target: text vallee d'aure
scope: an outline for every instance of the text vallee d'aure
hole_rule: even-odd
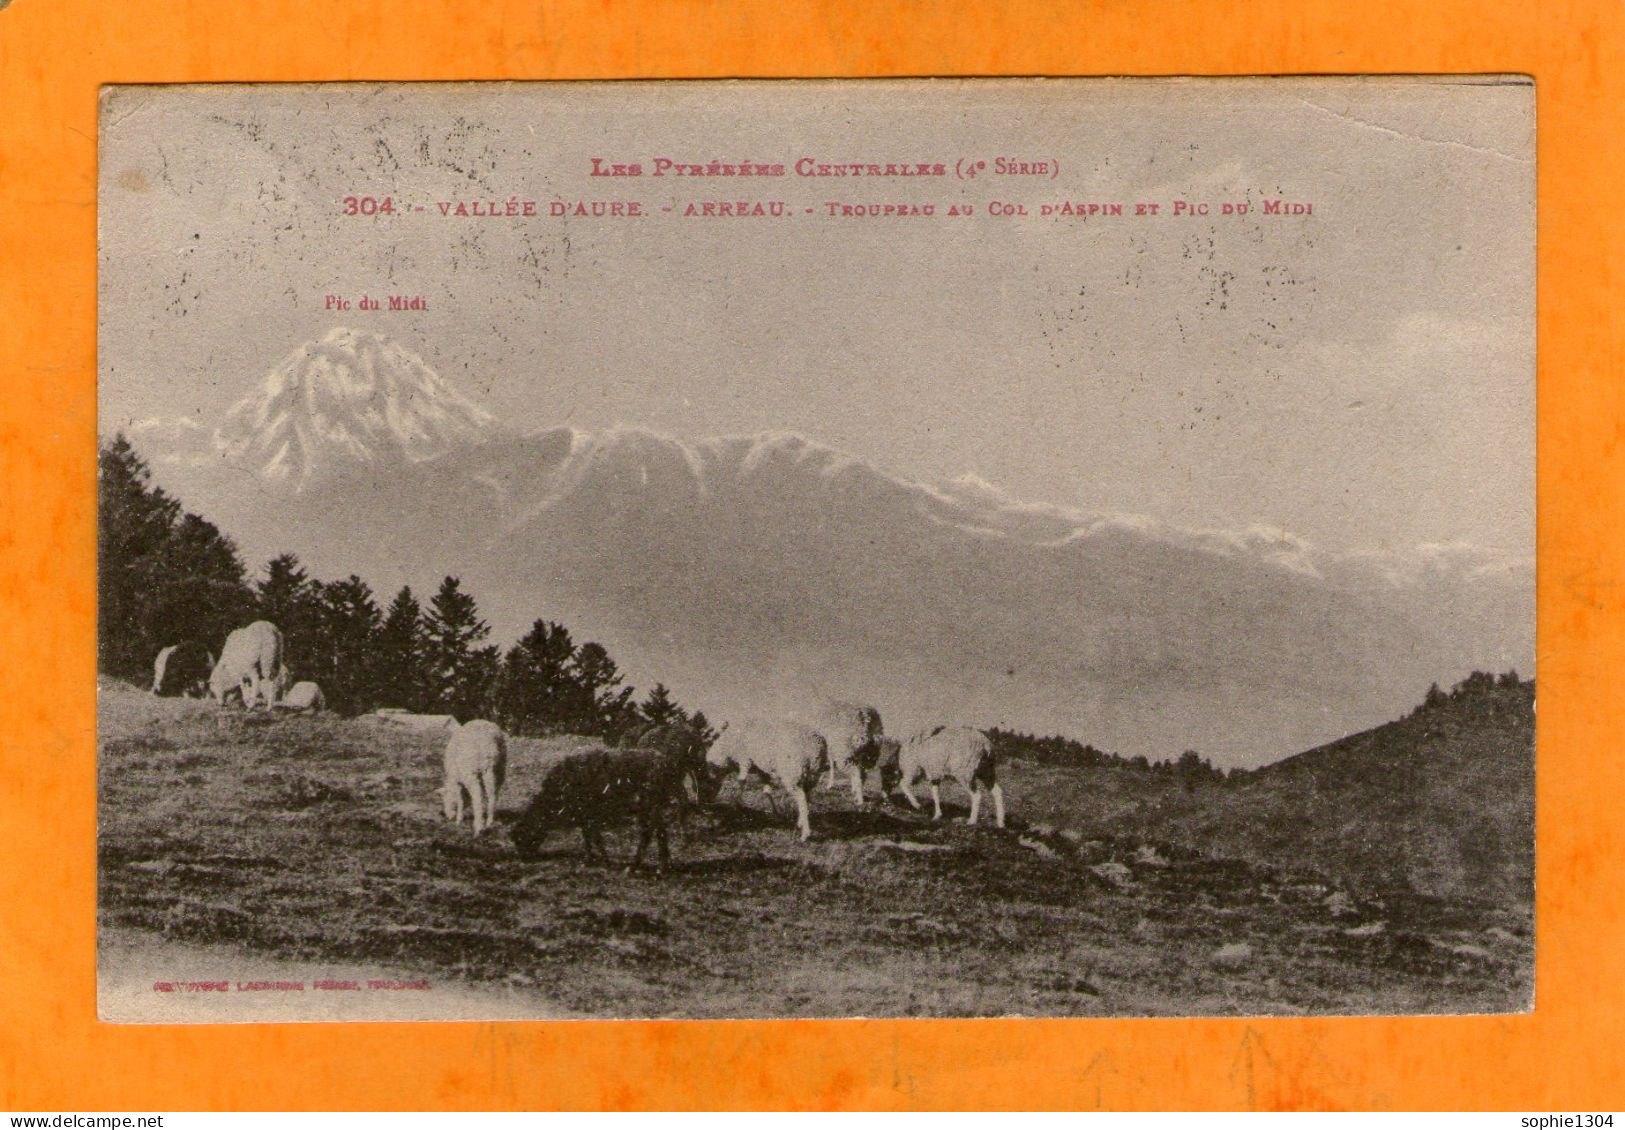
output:
[[[1062,168],[1058,157],[959,157],[951,161],[830,162],[807,156],[791,162],[726,161],[688,162],[664,157],[624,162],[594,156],[585,174],[599,185],[607,178],[663,178],[662,183],[676,189],[676,182],[707,186],[691,198],[653,201],[634,195],[587,195],[542,199],[520,196],[413,200],[392,193],[350,194],[339,199],[343,216],[390,217],[415,214],[464,219],[525,219],[542,218],[639,219],[662,216],[689,219],[761,219],[807,217],[826,219],[955,218],[975,216],[1074,219],[1134,217],[1314,216],[1314,202],[1242,191],[1223,199],[1076,199],[1064,194],[1024,192],[1025,199],[1011,200],[1009,191],[975,200],[963,190],[950,199],[920,193],[931,183],[966,182],[965,189],[990,178],[1020,178],[1020,183],[1058,179]],[[759,192],[783,177],[826,186],[819,199],[792,201]],[[715,191],[723,182],[729,186],[726,197]]]

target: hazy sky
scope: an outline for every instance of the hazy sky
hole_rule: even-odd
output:
[[[902,84],[213,87],[122,89],[104,102],[102,147],[102,430],[139,418],[189,415],[210,425],[294,348],[340,324],[382,332],[406,345],[501,418],[517,426],[642,424],[684,437],[775,429],[800,431],[909,477],[937,480],[972,472],[1024,498],[1208,526],[1277,525],[1334,550],[1462,539],[1519,553],[1533,552],[1533,93],[1523,84],[1304,82]],[[588,160],[747,160],[793,166],[784,179],[588,178]],[[946,162],[945,178],[811,178],[792,175],[804,156],[823,162]],[[825,202],[975,204],[972,218],[828,219]],[[682,219],[692,200],[785,200],[784,219]],[[546,216],[552,199],[638,200],[651,215],[637,221]],[[1064,202],[1158,202],[1160,217],[1042,218],[1040,205]],[[436,201],[538,200],[541,217],[442,218]],[[326,294],[423,295],[424,312],[326,311]],[[1250,202],[1246,218],[1168,216],[1179,199]],[[340,215],[347,193],[427,208],[373,219]],[[999,156],[1059,162],[1054,178],[992,176]],[[1262,200],[1312,201],[1311,217],[1263,217]],[[976,180],[952,175],[960,157],[991,163]],[[1028,216],[989,217],[989,202],[1025,203]]]

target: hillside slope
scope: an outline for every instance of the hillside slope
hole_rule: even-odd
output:
[[[1534,686],[1525,684],[1472,688],[1392,722],[1223,781],[1191,781],[1119,767],[1079,770],[1032,767],[1047,778],[1077,778],[1075,786],[1043,791],[1044,819],[1120,835],[1133,834],[1165,839],[1216,856],[1316,871],[1368,891],[1405,892],[1526,911],[1532,904],[1534,828]]]
[[[519,859],[506,829],[552,758],[584,739],[517,740],[495,832],[477,838],[442,821],[436,796],[443,738],[326,716],[250,716],[104,682],[99,697],[98,915],[104,991],[135,976],[119,956],[138,946],[184,958],[201,946],[228,946],[243,955],[234,977],[264,977],[263,957],[292,977],[330,976],[334,964],[431,980],[433,994],[491,985],[534,996],[532,1016],[909,1016],[1262,1014],[1505,1011],[1529,1007],[1533,943],[1523,923],[1487,908],[1463,911],[1435,900],[1365,900],[1312,877],[1199,854],[1153,840],[1023,826],[1051,785],[1015,764],[1005,781],[1013,819],[1007,831],[927,818],[896,803],[856,812],[843,789],[813,797],[813,840],[803,844],[760,794],[720,805],[675,839],[673,870],[662,879],[584,864],[576,835],[552,836],[538,860]],[[612,833],[610,852],[625,860],[632,836]],[[945,789],[949,815],[964,816],[963,793]],[[1088,780],[1070,771],[1073,792]]]

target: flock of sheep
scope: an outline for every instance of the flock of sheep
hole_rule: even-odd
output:
[[[275,625],[262,619],[230,633],[217,661],[200,642],[188,641],[161,649],[154,662],[153,694],[197,694],[206,687],[209,696],[222,704],[235,695],[247,709],[262,700],[268,709],[279,706],[299,710],[324,710],[326,701],[317,683],[306,681],[289,685],[283,635]]]
[[[533,857],[550,831],[578,827],[588,858],[605,858],[601,828],[629,817],[637,824],[638,844],[631,866],[640,867],[651,841],[656,842],[661,866],[669,862],[668,817],[687,808],[690,788],[701,805],[713,804],[728,777],[737,775],[740,794],[756,779],[789,794],[796,808],[796,824],[801,840],[811,838],[810,797],[821,778],[833,789],[842,773],[849,775],[855,804],[864,806],[866,780],[873,773],[884,797],[899,789],[913,808],[922,807],[911,786],[929,783],[935,820],[942,817],[940,787],[953,778],[971,793],[970,825],[977,824],[984,794],[992,799],[996,826],[1004,827],[1004,804],[990,741],[984,733],[968,727],[936,727],[903,742],[883,735],[880,716],[873,707],[831,702],[807,721],[749,720],[724,728],[708,749],[687,726],[663,725],[632,730],[617,748],[595,747],[569,753],[552,766],[513,829],[514,844],[522,856]],[[482,718],[454,729],[444,751],[443,813],[460,824],[466,798],[476,836],[492,825],[508,759],[502,729]]]
[[[708,749],[691,728],[666,724],[635,729],[624,735],[617,748],[595,747],[572,752],[554,764],[512,830],[519,854],[533,858],[550,831],[578,827],[588,858],[604,858],[602,828],[631,818],[639,835],[632,868],[640,867],[651,841],[656,843],[661,867],[669,862],[667,823],[673,813],[687,814],[690,789],[701,806],[714,804],[725,780],[736,774],[741,794],[754,779],[785,791],[794,803],[800,839],[811,838],[810,795],[822,778],[831,789],[847,774],[855,804],[864,807],[866,783],[873,774],[884,799],[898,789],[914,809],[922,808],[912,786],[929,783],[934,819],[942,818],[940,786],[954,779],[971,794],[969,825],[977,824],[984,796],[991,798],[996,826],[1005,826],[1003,794],[995,773],[995,757],[987,734],[966,726],[937,726],[903,741],[885,736],[877,709],[850,703],[829,703],[805,720],[747,720],[724,726]],[[244,707],[322,709],[322,693],[314,682],[289,685],[281,632],[266,620],[231,632],[217,661],[198,645],[166,647],[155,662],[154,694],[195,693],[206,685],[210,697],[222,704],[239,697]],[[447,719],[451,731],[443,756],[442,806],[445,818],[460,825],[466,803],[476,836],[492,826],[507,767],[507,739],[497,724],[479,718],[459,726]]]

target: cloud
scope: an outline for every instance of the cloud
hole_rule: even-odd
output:
[[[217,458],[211,439],[211,431],[192,417],[149,418],[133,421],[126,430],[126,435],[141,454],[154,464],[171,467],[202,467]]]

